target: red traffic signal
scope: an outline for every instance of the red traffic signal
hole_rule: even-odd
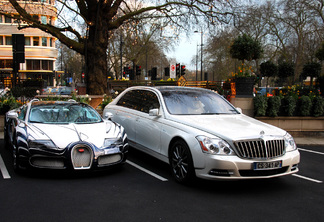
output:
[[[183,65],[181,67],[181,75],[185,75],[186,67],[187,66]]]

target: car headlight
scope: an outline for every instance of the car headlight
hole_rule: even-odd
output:
[[[235,155],[234,151],[231,148],[229,144],[225,141],[219,138],[211,138],[204,136],[197,136],[196,138],[198,141],[200,145],[203,152],[206,153],[220,155]]]
[[[29,146],[30,148],[45,149],[57,149],[57,146],[50,140],[33,140],[29,141]]]
[[[123,138],[120,136],[116,138],[106,138],[104,141],[103,148],[108,148],[112,147],[110,148],[117,147],[123,145]]]
[[[297,146],[292,136],[288,133],[284,136],[284,137],[286,152],[293,151],[297,149]]]

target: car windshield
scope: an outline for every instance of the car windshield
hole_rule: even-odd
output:
[[[79,124],[84,123],[97,123],[102,121],[101,117],[95,110],[88,106],[84,104],[60,104],[54,103],[52,104],[45,104],[32,106],[30,111],[29,118],[29,122],[35,123],[56,124],[62,124],[75,123]]]
[[[198,115],[231,114],[238,114],[238,111],[235,109],[220,96],[212,91],[190,90],[162,90],[161,92],[162,94],[169,113],[176,115]]]

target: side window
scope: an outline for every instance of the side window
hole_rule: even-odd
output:
[[[157,97],[153,92],[144,90],[134,90],[127,93],[118,101],[117,105],[118,105],[129,108],[139,111],[147,113],[149,113],[149,110],[154,108],[158,108],[160,107],[159,102]]]
[[[27,106],[23,106],[20,110],[18,115],[18,119],[23,120],[25,119],[26,112],[27,110]]]
[[[157,97],[154,92],[148,91],[144,91],[143,93],[141,106],[141,111],[146,112],[144,113],[149,113],[150,108],[151,109],[158,108],[160,107],[159,102]]]
[[[137,90],[136,91],[134,90],[135,91],[130,91],[125,94],[118,102],[117,105],[124,107],[133,109],[137,109],[136,104],[138,103],[134,100],[136,100],[136,96]]]

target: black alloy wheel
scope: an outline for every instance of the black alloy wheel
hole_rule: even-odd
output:
[[[182,183],[186,183],[190,181],[194,178],[194,170],[192,157],[189,148],[185,142],[181,140],[179,140],[174,143],[171,148],[169,154],[169,159],[172,172],[173,175],[177,182]]]

